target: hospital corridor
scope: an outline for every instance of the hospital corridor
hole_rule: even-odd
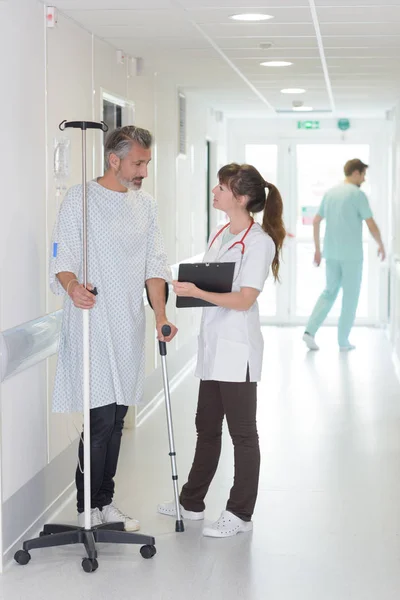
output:
[[[400,596],[400,45],[400,0],[147,0],[0,0],[0,181],[0,600],[187,600],[397,600]]]

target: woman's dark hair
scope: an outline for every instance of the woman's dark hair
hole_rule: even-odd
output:
[[[275,244],[276,250],[272,265],[272,270],[275,281],[279,279],[280,256],[286,233],[282,217],[283,211],[283,204],[281,195],[276,186],[265,181],[264,179],[255,167],[246,164],[240,165],[236,163],[232,163],[221,168],[218,173],[220,183],[227,185],[235,197],[242,196],[247,196],[249,199],[245,209],[251,214],[263,212],[262,229],[271,237]],[[266,195],[266,187],[268,190],[268,195]]]

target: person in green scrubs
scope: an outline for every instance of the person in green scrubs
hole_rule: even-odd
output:
[[[341,352],[355,349],[348,339],[355,319],[360,293],[363,265],[362,227],[365,220],[372,236],[378,245],[378,254],[383,262],[385,258],[385,251],[380,232],[374,220],[367,196],[360,188],[365,179],[368,166],[358,159],[352,159],[344,165],[345,182],[329,190],[325,195],[314,221],[315,263],[318,267],[321,263],[320,228],[322,220],[326,219],[326,226],[323,253],[326,263],[326,287],[317,302],[307,324],[303,339],[310,351],[319,349],[314,336],[323,323],[333,306],[339,291],[342,287],[343,295],[341,313],[338,326],[338,341]]]

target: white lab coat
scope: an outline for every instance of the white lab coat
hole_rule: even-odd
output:
[[[261,378],[263,351],[263,338],[261,332],[258,304],[256,301],[248,311],[240,311],[218,307],[208,307],[203,309],[200,333],[198,340],[198,356],[196,374],[201,380],[212,380],[230,382],[246,382],[247,368],[249,367],[250,382],[259,382]],[[203,262],[236,262],[232,292],[238,292],[243,287],[250,287],[262,291],[275,253],[275,245],[272,239],[259,224],[255,223],[244,240],[245,248],[243,256],[241,254],[241,246],[237,245],[229,249],[234,243],[241,240],[245,232],[241,232],[227,243],[223,244],[223,234],[219,235],[204,255]],[[218,228],[210,237],[210,243],[221,228]]]

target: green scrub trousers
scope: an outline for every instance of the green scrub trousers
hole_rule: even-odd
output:
[[[338,326],[338,341],[340,347],[344,347],[349,346],[349,335],[354,323],[359,299],[362,277],[363,261],[355,260],[346,260],[342,261],[336,260],[326,260],[326,287],[317,302],[307,325],[306,330],[308,333],[314,336],[326,318],[332,308],[341,287],[343,292],[341,313]]]

